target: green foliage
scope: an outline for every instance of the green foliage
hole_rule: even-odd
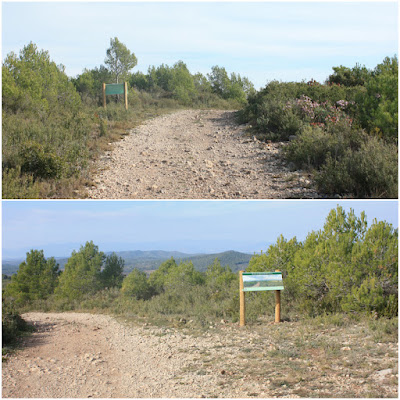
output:
[[[138,300],[142,299],[145,300],[149,299],[152,295],[152,289],[148,282],[147,278],[146,273],[135,268],[123,281],[122,285],[121,294],[124,296],[133,298]]]
[[[216,106],[225,108],[230,106],[244,104],[248,95],[254,91],[253,85],[247,78],[233,73],[229,79],[225,68],[213,67],[212,72],[207,77],[199,73],[192,75],[183,61],[179,61],[171,67],[167,65],[163,64],[157,68],[153,66],[149,67],[147,75],[140,72],[131,75],[130,80],[131,86],[139,90],[150,92],[155,98],[172,98],[176,100],[181,104],[186,106],[191,105]]]
[[[50,60],[48,52],[42,50],[38,50],[36,44],[31,43],[23,48],[18,58],[13,52],[7,56],[4,62],[2,71],[3,75],[3,110],[14,112],[20,111],[35,114],[40,118],[45,118],[60,107],[74,112],[78,111],[80,104],[79,96],[65,74],[63,66],[58,66]]]
[[[86,242],[85,246],[81,246],[79,252],[73,251],[71,256],[65,266],[65,270],[61,275],[59,281],[59,285],[54,293],[59,297],[65,298],[71,301],[76,299],[80,299],[87,294],[94,294],[103,287],[101,269],[105,257],[103,252],[99,252],[98,247],[91,242]]]
[[[118,84],[120,79],[126,79],[129,71],[137,64],[137,59],[134,53],[131,53],[127,47],[115,37],[110,39],[110,48],[107,49],[105,63],[108,66],[112,76]]]
[[[171,293],[180,293],[184,290],[191,290],[191,287],[203,284],[205,280],[204,275],[200,272],[195,270],[192,262],[181,262],[180,264],[170,269],[167,274],[165,278],[164,285],[164,291]]]
[[[310,232],[304,241],[300,242],[295,238],[288,240],[281,235],[273,245],[264,253],[254,255],[247,268],[247,272],[282,271],[285,289],[282,293],[282,302],[291,317],[319,316],[318,322],[339,325],[344,323],[343,312],[355,319],[364,315],[375,318],[382,316],[392,318],[398,315],[398,232],[388,222],[375,220],[369,227],[365,214],[357,216],[352,209],[347,213],[339,206],[329,213],[322,229]],[[73,252],[65,267],[54,294],[54,280],[40,281],[26,277],[25,263],[21,264],[20,271],[5,288],[5,299],[10,303],[29,309],[60,310],[108,310],[117,313],[141,316],[182,324],[190,322],[203,327],[222,319],[237,322],[239,317],[239,288],[238,275],[228,266],[223,267],[217,258],[208,266],[205,272],[196,271],[191,262],[176,263],[173,257],[163,263],[147,277],[145,272],[135,269],[121,282],[123,261],[114,254],[106,258],[92,242],[88,242],[77,252]],[[249,323],[255,321],[263,315],[273,315],[274,297],[272,292],[248,292],[246,296],[246,318]],[[32,251],[26,263],[43,266],[42,252]],[[25,289],[27,285],[35,285],[30,291]],[[26,293],[30,293],[31,299],[28,305]]]
[[[170,259],[162,263],[157,270],[151,273],[149,277],[149,283],[151,287],[152,287],[156,294],[159,294],[163,292],[165,287],[167,278],[172,270],[177,268],[178,265],[172,256]]]
[[[275,245],[271,246],[265,254],[255,256],[249,266],[249,271],[272,271],[277,264],[283,272],[284,282],[283,301],[289,302],[292,307],[314,316],[318,315],[345,311],[358,312],[364,311],[392,317],[397,315],[398,254],[397,233],[389,223],[376,221],[368,228],[364,212],[358,218],[352,209],[348,214],[340,206],[331,211],[322,230],[310,232],[304,242],[298,243],[295,238],[288,242],[281,236]]]
[[[104,268],[101,273],[101,278],[103,287],[108,288],[117,287],[121,287],[124,278],[123,274],[124,266],[124,260],[120,257],[119,257],[114,253],[108,256],[107,256],[105,260],[105,264]]]
[[[32,176],[21,175],[21,166],[16,168],[3,168],[2,185],[2,194],[4,199],[34,199],[39,197],[40,189],[38,182],[34,181]]]
[[[282,83],[273,80],[263,89],[248,98],[248,104],[239,113],[239,121],[248,122],[252,125],[256,132],[266,139],[277,140],[288,140],[289,136],[300,134],[303,128],[308,125],[324,122],[327,116],[348,116],[353,118],[357,109],[355,102],[357,96],[365,92],[364,87],[340,87],[336,85],[318,85],[311,82],[307,83]],[[347,114],[343,114],[342,105],[346,105]]]
[[[33,42],[23,48],[19,56],[13,53],[8,54],[4,61],[2,71],[2,100],[3,198],[74,197],[78,195],[76,189],[86,183],[89,177],[89,165],[111,142],[119,139],[121,133],[147,118],[181,107],[234,109],[244,103],[248,94],[254,90],[248,79],[232,73],[223,97],[215,93],[209,80],[202,74],[191,75],[185,63],[179,61],[172,66],[150,67],[147,74],[129,71],[138,63],[135,55],[117,38],[112,38],[110,43],[104,65],[85,70],[75,78],[68,78],[63,67],[52,62],[47,51],[39,50]],[[115,96],[107,96],[107,110],[102,109],[102,84],[124,80],[129,82],[128,99],[130,107],[127,111],[115,101]],[[124,125],[114,123],[124,121]]]
[[[354,68],[349,68],[344,66],[334,67],[332,68],[335,73],[331,74],[327,80],[327,83],[348,86],[364,86],[366,82],[370,79],[371,73],[366,67],[361,65],[357,63]]]
[[[271,140],[292,140],[284,150],[286,158],[298,168],[306,168],[314,172],[319,191],[331,195],[340,194],[352,197],[375,197],[396,198],[398,193],[397,163],[398,153],[397,148],[393,143],[397,142],[398,128],[397,122],[398,94],[398,66],[397,57],[387,58],[372,71],[358,65],[352,69],[341,66],[334,68],[335,73],[329,77],[326,85],[320,85],[314,81],[298,83],[287,83],[271,82],[262,90],[248,98],[248,104],[238,114],[240,122],[249,122],[260,139]]]
[[[219,260],[216,258],[212,264],[208,266],[205,273],[206,283],[209,288],[214,292],[220,292],[225,290],[225,288],[229,287],[232,281],[237,281],[237,274],[233,273],[229,265],[222,267]]]
[[[398,136],[398,60],[396,56],[392,58],[386,57],[381,64],[378,65],[372,73],[371,78],[366,82],[365,86],[367,92],[365,96],[359,96],[358,101],[360,105],[360,120],[363,127],[372,133],[378,133],[383,137],[391,140],[397,142]]]
[[[32,328],[27,323],[21,316],[14,306],[12,302],[8,302],[3,299],[2,306],[2,348],[10,346],[15,345],[17,338],[25,332],[32,331]]]
[[[250,81],[246,78],[241,78],[239,74],[232,73],[229,78],[227,71],[222,67],[217,66],[213,66],[209,75],[208,73],[208,77],[212,91],[221,97],[225,99],[235,99],[240,103],[245,104],[248,95],[254,93],[254,88]]]
[[[41,178],[59,178],[61,175],[63,167],[61,158],[56,155],[41,145],[35,142],[23,143],[20,155],[21,172],[27,174],[31,174],[34,179]]]
[[[398,153],[397,146],[392,144],[388,144],[377,138],[373,137],[362,142],[360,148],[354,151],[350,148],[346,149],[342,148],[340,156],[333,157],[328,153],[324,164],[316,175],[316,181],[319,188],[326,193],[333,194],[352,194],[359,198],[371,197],[376,198],[398,198]]]
[[[64,67],[58,66],[50,60],[49,54],[31,43],[23,48],[18,58],[13,52],[7,56],[3,64],[3,108],[2,131],[3,161],[3,197],[12,198],[39,197],[38,190],[42,181],[56,181],[62,178],[69,178],[80,173],[87,162],[87,145],[90,129],[90,118],[82,112],[80,97],[64,72]]]
[[[113,83],[113,78],[111,73],[105,66],[101,65],[100,67],[96,67],[90,70],[86,69],[72,81],[77,91],[80,95],[84,103],[90,106],[100,106],[103,100],[102,95],[102,87],[103,83]]]
[[[398,168],[397,164],[398,154],[397,147],[376,137],[370,137],[363,131],[359,129],[353,129],[345,122],[325,129],[318,127],[308,127],[303,130],[296,140],[289,143],[285,150],[286,158],[300,168],[311,169],[316,169],[315,178],[320,191],[333,195],[337,194],[350,195],[360,198],[370,197],[383,198],[397,198],[398,186]]]
[[[5,287],[5,296],[14,300],[16,305],[23,305],[34,300],[45,299],[51,295],[57,286],[59,273],[57,264],[54,258],[45,259],[43,252],[44,251],[32,250],[26,255],[26,261],[20,264],[17,274],[13,275],[9,284]]]

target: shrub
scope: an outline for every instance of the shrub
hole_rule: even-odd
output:
[[[14,346],[19,336],[21,336],[25,332],[34,330],[21,316],[19,312],[15,309],[15,305],[13,302],[5,299],[3,295],[2,304],[2,347]]]
[[[359,312],[364,311],[392,317],[397,315],[398,254],[397,231],[387,222],[375,222],[368,228],[364,212],[358,218],[352,209],[348,214],[340,206],[335,209],[330,212],[322,229],[316,232],[310,232],[304,242],[298,243],[294,238],[290,241],[281,238],[263,254],[254,256],[249,265],[249,271],[270,271],[281,262],[285,288],[283,296],[289,307],[314,316],[345,311]]]
[[[316,175],[316,181],[319,189],[329,194],[339,193],[340,194],[352,194],[360,198],[370,197],[379,198],[397,198],[398,194],[398,154],[397,147],[393,145],[384,143],[382,140],[374,137],[368,137],[358,150],[354,151],[350,149],[345,150],[339,157],[328,156],[325,163]]]
[[[3,168],[2,179],[2,195],[4,199],[34,199],[39,197],[40,189],[38,182],[33,181],[33,176],[21,175],[21,167],[15,168]]]
[[[146,273],[135,268],[123,281],[122,284],[121,294],[124,296],[133,298],[138,300],[143,299],[145,300],[150,298],[153,292],[147,280]]]
[[[369,197],[376,197],[397,198],[397,160],[398,154],[396,146],[389,144],[378,138],[369,136],[360,129],[351,128],[344,120],[342,123],[331,125],[324,129],[320,127],[306,127],[297,138],[286,147],[285,154],[287,160],[292,162],[299,168],[316,169],[315,180],[320,191],[329,194],[344,194],[362,198]]]
[[[29,326],[23,318],[15,311],[2,311],[2,347],[9,346],[15,344],[16,340],[22,333],[30,330]]]
[[[60,178],[62,173],[63,165],[61,158],[39,144],[35,142],[28,142],[22,146],[22,149],[20,153],[20,158],[21,172],[33,175],[34,179],[43,178]]]

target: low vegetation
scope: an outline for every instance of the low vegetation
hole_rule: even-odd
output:
[[[272,81],[263,89],[249,96],[248,103],[239,113],[240,122],[249,122],[259,139],[291,141],[286,148],[286,159],[296,168],[310,170],[314,172],[318,190],[330,196],[335,195],[362,198],[398,198],[398,150],[397,146],[398,128],[398,61],[396,56],[391,58],[387,57],[372,71],[358,65],[351,69],[343,66],[333,68],[334,72],[323,85],[313,81],[298,83],[284,83]]]

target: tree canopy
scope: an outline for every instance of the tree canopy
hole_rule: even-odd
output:
[[[129,71],[137,65],[137,59],[134,53],[131,53],[129,49],[121,42],[120,42],[117,37],[110,39],[110,46],[106,52],[107,55],[104,63],[108,66],[113,77],[118,84],[121,78],[126,78]]]
[[[6,296],[12,297],[17,304],[23,304],[29,301],[48,298],[54,291],[58,283],[59,267],[54,258],[52,257],[46,260],[44,256],[43,250],[31,250],[26,256],[26,260],[20,264],[17,274],[12,275],[11,282],[6,287],[5,292]]]

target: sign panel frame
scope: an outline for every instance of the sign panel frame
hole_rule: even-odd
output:
[[[281,322],[281,309],[280,292],[284,289],[282,276],[282,272],[278,270],[274,272],[251,272],[239,271],[240,317],[239,325],[242,327],[245,326],[245,292],[254,291],[268,291],[275,290],[275,323]],[[274,286],[264,285],[270,282],[274,282],[278,283]],[[263,282],[264,286],[260,286]],[[250,284],[255,281],[255,284]],[[247,286],[245,288],[245,281]]]
[[[125,90],[125,86],[124,83],[120,84],[118,83],[114,83],[116,84],[107,84],[105,85],[105,89],[106,95],[113,95],[124,94]]]
[[[252,291],[263,291],[280,290],[284,290],[282,279],[282,272],[243,272],[242,276],[244,285],[243,291],[247,292]],[[254,282],[254,284],[251,283]]]
[[[103,93],[103,107],[106,108],[106,96],[109,95],[116,95],[123,94],[124,96],[125,109],[128,110],[128,89],[127,82],[126,82],[119,84],[120,83],[109,84],[103,83],[102,91]]]

